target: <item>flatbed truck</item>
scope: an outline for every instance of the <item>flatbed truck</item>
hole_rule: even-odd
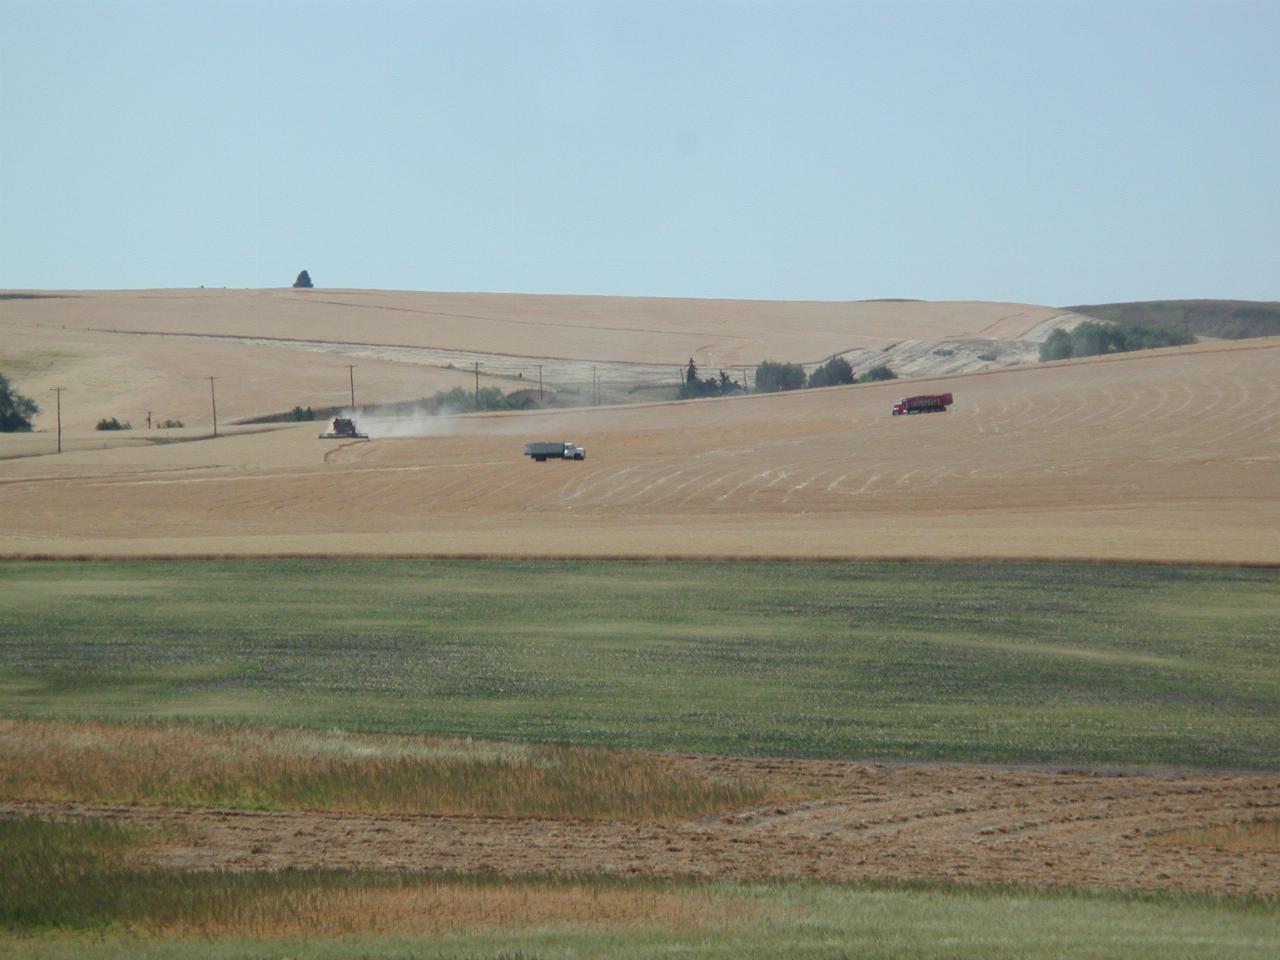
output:
[[[586,459],[586,449],[566,440],[556,442],[532,442],[524,444],[524,455],[528,456],[537,462],[544,462],[549,459],[556,459],[581,461]]]

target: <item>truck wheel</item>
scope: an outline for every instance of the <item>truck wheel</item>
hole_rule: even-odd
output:
[[[535,456],[534,459],[537,462],[545,462],[547,457],[543,456]]]

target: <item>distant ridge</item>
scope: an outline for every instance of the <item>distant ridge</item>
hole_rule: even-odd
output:
[[[1172,322],[1186,325],[1195,335],[1227,339],[1240,339],[1280,335],[1280,302],[1201,299],[1197,300],[1144,301],[1072,306],[1063,309],[1095,318],[1114,322],[1153,325]]]

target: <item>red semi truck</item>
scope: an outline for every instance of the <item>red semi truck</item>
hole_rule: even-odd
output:
[[[953,395],[949,392],[940,394],[924,395],[918,395],[904,398],[892,407],[892,416],[938,412],[945,412],[947,407],[953,403]]]

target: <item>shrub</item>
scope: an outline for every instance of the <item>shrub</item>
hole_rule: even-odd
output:
[[[836,356],[830,359],[824,364],[810,373],[808,380],[808,387],[821,387],[855,383],[855,378],[851,366],[845,358]]]
[[[1060,328],[1052,331],[1047,338],[1041,345],[1039,351],[1039,357],[1042,362],[1069,358],[1072,354],[1072,343],[1071,336],[1065,331]]]
[[[978,355],[977,359],[982,361],[991,362],[997,360],[997,354],[993,352],[986,352]]]
[[[798,389],[805,385],[806,377],[802,366],[794,363],[781,363],[770,361],[764,361],[756,368],[755,385],[758,392],[774,392]]]
[[[12,388],[7,378],[0,373],[0,432],[30,432],[32,428],[31,417],[39,412],[38,405]]]
[[[308,272],[305,268],[298,275],[293,285],[294,288],[309,289],[313,288],[313,284]]]
[[[114,417],[100,419],[96,425],[94,430],[103,431],[109,431],[128,430],[132,429],[131,424],[127,421],[123,423]]]
[[[163,429],[173,429],[185,427],[185,423],[181,420],[175,419],[166,419],[158,423],[158,428]]]
[[[486,410],[500,410],[509,408],[501,391],[495,387],[482,387],[474,397],[474,404],[477,409]]]
[[[742,386],[731,378],[725,371],[720,370],[717,375],[701,379],[697,377],[697,372],[691,361],[690,366],[692,376],[687,372],[678,394],[678,399],[692,399],[708,397],[726,396],[741,392]]]
[[[539,406],[536,396],[531,396],[528,390],[517,391],[505,396],[500,389],[493,387],[482,387],[477,394],[460,387],[455,387],[447,391],[439,391],[430,397],[425,397],[420,400],[378,405],[371,408],[364,408],[366,413],[373,412],[379,415],[401,416],[446,415],[471,412],[476,409],[494,410],[528,409]]]
[[[310,405],[305,408],[296,405],[290,413],[290,418],[295,421],[311,421],[318,418]]]
[[[897,374],[892,371],[887,365],[878,365],[866,371],[858,377],[858,383],[865,383],[898,379]]]

